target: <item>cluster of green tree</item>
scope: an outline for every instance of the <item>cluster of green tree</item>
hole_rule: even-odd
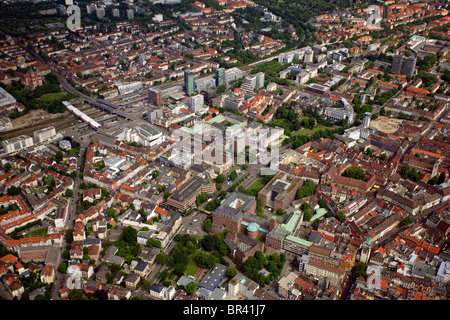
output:
[[[398,111],[397,117],[400,119],[410,120],[414,120],[415,119],[415,115],[413,114],[408,114],[401,111],[399,113]]]
[[[214,199],[208,202],[205,206],[205,208],[206,210],[211,212],[215,210],[220,204],[221,203],[221,199],[219,198],[214,198]]]
[[[46,21],[58,19],[58,13],[44,16],[38,11],[54,8],[50,3],[44,2],[35,3],[27,2],[21,3],[2,3],[0,11],[0,19],[2,22],[0,25],[0,30],[14,37],[20,36],[25,38],[31,40],[31,32],[37,23],[39,23],[41,19]]]
[[[421,87],[428,88],[439,81],[438,77],[427,72],[428,71],[420,70],[418,73],[418,75],[422,81],[423,82],[421,86]]]
[[[286,260],[284,253],[280,254],[275,253],[271,255],[265,256],[261,251],[257,251],[254,255],[250,257],[240,266],[240,270],[247,276],[251,279],[263,286],[272,282],[279,276]],[[267,270],[270,274],[265,275],[261,272],[263,269]]]
[[[401,176],[415,182],[417,182],[420,178],[422,174],[422,173],[418,171],[414,168],[411,169],[409,165],[404,165],[401,170]]]
[[[43,95],[51,93],[60,93],[61,90],[58,79],[53,74],[49,73],[45,77],[44,83],[33,90],[24,87],[24,85],[20,82],[12,81],[11,85],[7,85],[0,83],[1,86],[25,106],[26,111],[36,109],[43,109],[51,113],[61,113],[65,111],[65,108],[61,101],[73,99],[72,98],[77,96],[69,93],[53,99],[40,99]],[[20,114],[12,114],[12,118],[22,115],[24,112]]]
[[[417,56],[417,60],[416,65],[418,69],[419,73],[421,71],[429,71],[429,69],[433,67],[433,65],[437,62],[438,58],[436,54],[431,54],[433,55],[428,55],[423,58]]]
[[[19,208],[17,204],[15,203],[13,203],[7,206],[1,205],[0,206],[0,216],[8,213],[12,211],[19,210]]]
[[[321,138],[334,138],[334,134],[338,133],[342,135],[346,127],[337,127],[339,128],[331,129],[321,129],[313,132],[312,134],[308,135],[291,135],[288,139],[287,137],[283,143],[284,145],[290,143],[292,144],[292,148],[295,149],[313,140],[315,140]]]
[[[313,129],[315,125],[316,121],[314,118],[306,118],[298,119],[294,110],[285,103],[276,110],[272,124],[279,126],[283,128],[286,135],[289,135],[292,131],[296,131],[302,128]]]
[[[173,249],[167,263],[172,270],[174,274],[179,275],[184,274],[190,259],[192,258],[196,265],[206,267],[211,267],[219,262],[228,265],[230,264],[222,257],[228,254],[228,249],[226,245],[223,241],[224,237],[223,232],[215,235],[207,235],[202,239],[196,239],[198,238],[186,234],[182,236],[178,234],[175,237],[176,244]],[[200,250],[201,248],[205,251]]]
[[[116,241],[112,242],[108,240],[105,240],[104,247],[106,249],[111,246],[114,246],[118,248],[117,255],[124,258],[128,264],[133,260],[135,260],[137,255],[140,253],[140,246],[137,242],[137,230],[130,226],[126,226],[123,230],[121,238]]]
[[[400,224],[400,227],[406,226],[412,223],[413,222],[412,218],[408,215],[406,217],[401,220],[399,226]]]
[[[442,73],[441,79],[448,83],[450,82],[450,71],[449,69],[445,69]]]
[[[394,89],[387,91],[382,92],[381,94],[377,93],[374,98],[376,104],[383,105],[390,99],[398,92],[398,89],[395,89],[394,87]]]
[[[368,104],[362,104],[362,100],[357,96],[355,96],[353,100],[354,105],[353,107],[356,114],[355,118],[359,119],[363,119],[366,112],[372,112],[373,108],[372,105]]]
[[[342,174],[342,176],[360,180],[365,181],[367,180],[365,171],[359,167],[353,166],[344,171]]]
[[[231,13],[235,22],[237,26],[243,28],[248,32],[252,31],[259,30],[268,26],[269,24],[260,20],[263,16],[263,12],[259,11],[254,7],[247,7],[236,12]]]
[[[310,220],[314,215],[314,211],[310,208],[308,203],[307,202],[303,202],[301,206],[302,214],[303,212],[304,221],[310,221]]]
[[[355,280],[356,279],[360,277],[367,278],[366,267],[366,266],[363,262],[359,261],[358,262],[357,261],[353,270],[352,276]]]
[[[207,193],[206,193],[203,192],[199,194],[196,198],[196,206],[198,207],[209,199],[210,195]]]
[[[439,175],[440,176],[436,175],[430,179],[429,179],[427,183],[431,185],[438,185],[444,182],[446,178],[446,176],[445,172],[443,172]]]
[[[275,78],[276,78],[279,72],[285,69],[290,65],[289,63],[285,64],[280,64],[277,60],[273,60],[271,61],[265,62],[258,65],[252,68],[251,73],[255,74],[259,72],[264,72],[265,74],[265,82],[266,84],[270,82]]]
[[[331,127],[335,126],[336,125],[340,126],[344,126],[348,123],[340,122],[334,122],[330,120],[325,118],[319,114],[317,113],[317,109],[313,108],[306,107],[301,107],[303,111],[303,113],[311,116],[315,119],[317,124],[322,126]]]
[[[313,194],[316,186],[315,185],[313,181],[309,179],[306,179],[303,184],[302,187],[299,188],[297,192],[297,199],[301,199],[305,197],[309,196]]]

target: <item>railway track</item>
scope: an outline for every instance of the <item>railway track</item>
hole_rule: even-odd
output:
[[[55,119],[47,119],[43,121],[36,123],[32,124],[32,126],[29,126],[18,128],[3,132],[0,132],[0,137],[5,139],[17,136],[24,135],[32,135],[33,132],[37,130],[52,126],[58,131],[58,129],[72,123],[75,125],[82,122],[81,121],[69,113],[68,115]]]

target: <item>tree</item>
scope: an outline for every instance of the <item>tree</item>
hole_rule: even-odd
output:
[[[346,218],[345,214],[343,212],[339,211],[338,211],[335,216],[337,220],[341,222],[342,223]]]
[[[226,276],[230,279],[237,275],[238,272],[237,269],[232,266],[228,268],[226,272]]]
[[[367,180],[366,177],[365,171],[362,169],[355,166],[353,166],[350,168],[345,170],[342,174],[342,176],[360,180],[365,181]],[[371,152],[370,148],[368,148],[367,147],[366,152]]]
[[[15,196],[20,194],[20,188],[13,186],[11,186],[11,187],[7,189],[7,194],[10,196]]]
[[[173,272],[176,274],[180,275],[184,273],[186,269],[186,264],[181,262],[174,264]]]
[[[198,283],[194,281],[190,282],[186,287],[186,293],[190,295],[194,293],[197,289],[198,285]]]
[[[327,204],[327,203],[324,199],[320,199],[318,202],[318,204],[320,207],[321,208],[326,208]]]
[[[65,197],[68,197],[69,198],[73,196],[73,194],[74,194],[72,189],[66,189],[65,192]]]
[[[203,227],[205,232],[211,232],[212,228],[212,222],[210,218],[207,218],[204,223],[204,226]]]
[[[309,179],[306,179],[302,187],[298,189],[297,194],[297,198],[301,199],[302,198],[309,196],[314,193],[315,187],[315,185],[313,181]]]
[[[229,176],[230,180],[234,181],[237,177],[237,174],[236,170],[233,170],[230,174]]]
[[[360,261],[355,264],[355,268],[353,274],[354,278],[362,277],[366,278],[367,276],[365,269],[366,269],[366,265],[362,262],[361,263]]]
[[[84,295],[83,292],[83,290],[79,289],[72,289],[69,293],[69,299],[72,300],[82,300]]]
[[[62,161],[63,156],[63,152],[62,151],[58,151],[55,155],[55,159],[58,163]]]
[[[130,226],[128,226],[123,229],[122,239],[129,244],[133,244],[136,243],[137,235],[137,230]]]
[[[5,173],[9,172],[12,167],[12,166],[8,161],[4,166],[4,171]]]
[[[155,239],[151,238],[147,240],[147,246],[152,247],[161,248],[161,242]]]
[[[170,257],[166,254],[161,252],[157,254],[155,262],[156,261],[158,263],[162,264],[166,264],[168,262],[169,258]]]
[[[404,217],[400,223],[400,226],[405,226],[411,224],[413,221],[409,215],[405,217],[405,219]]]
[[[442,172],[439,176],[438,181],[437,179],[437,184],[440,184],[444,182],[446,178],[446,176],[445,172]]]

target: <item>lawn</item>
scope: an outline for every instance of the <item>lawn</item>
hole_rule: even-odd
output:
[[[246,189],[248,192],[253,193],[253,192],[257,193],[264,187],[266,183],[264,177],[260,177]]]
[[[295,136],[302,135],[310,135],[320,130],[325,130],[327,129],[332,130],[338,127],[336,126],[331,127],[323,126],[317,126],[313,128],[315,129],[301,129],[297,131],[292,132],[291,135]]]
[[[25,237],[29,237],[42,236],[47,234],[47,229],[48,229],[47,227],[43,227],[43,228],[38,229],[26,234]]]
[[[46,94],[39,98],[40,100],[45,101],[51,101],[56,100],[60,98],[61,98],[67,94],[64,92],[60,92],[58,93],[52,93]]]
[[[192,277],[196,273],[198,268],[195,262],[194,261],[194,255],[190,255],[188,258],[188,262],[186,268],[185,274],[188,275],[192,275]]]

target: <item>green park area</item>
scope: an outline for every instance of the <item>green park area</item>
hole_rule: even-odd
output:
[[[325,129],[332,130],[338,127],[338,126],[329,127],[321,125],[317,125],[319,126],[316,126],[312,129],[305,128],[291,133],[292,136],[311,135],[321,130],[327,130]]]

